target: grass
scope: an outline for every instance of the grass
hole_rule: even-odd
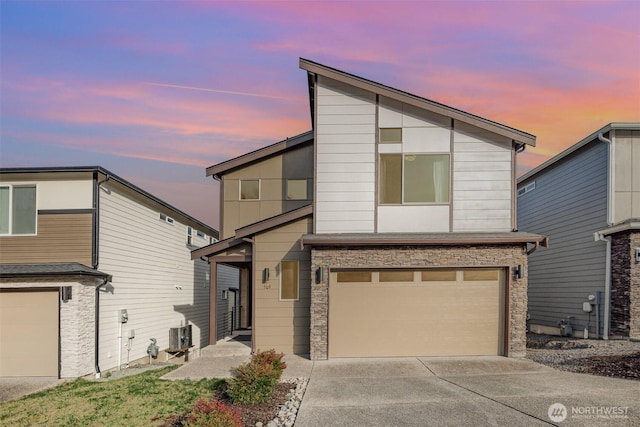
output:
[[[209,396],[221,386],[223,380],[207,379],[197,381],[187,380],[171,381],[158,379],[178,366],[167,367],[109,381],[92,381],[80,379],[62,384],[54,388],[24,397],[18,400],[0,404],[0,425],[13,426],[151,426],[161,425],[165,419],[171,415],[183,413],[192,404],[201,397]]]

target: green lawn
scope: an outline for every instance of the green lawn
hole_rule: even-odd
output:
[[[163,368],[109,381],[91,381],[80,379],[65,383],[52,389],[27,396],[15,401],[0,403],[0,425],[5,426],[158,426],[169,416],[182,413],[200,397],[211,395],[221,385],[221,381],[216,379],[193,381],[189,380],[167,381],[158,378],[177,367],[177,365]]]

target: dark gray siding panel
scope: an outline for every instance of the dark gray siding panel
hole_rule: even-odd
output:
[[[529,258],[528,283],[528,307],[531,318],[530,323],[556,327],[560,319],[573,316],[574,329],[582,330],[589,321],[589,316],[581,310],[589,294],[604,290],[606,253],[606,243],[594,241],[594,232],[606,228],[607,202],[607,164],[608,148],[606,144],[598,141],[589,144],[575,153],[519,185],[519,189],[535,179],[535,189],[518,197],[518,230],[547,235],[550,240],[550,248],[537,250]],[[595,311],[590,320],[590,333],[595,333]]]
[[[239,293],[229,291],[230,289],[234,290],[238,290],[239,286],[239,271],[237,268],[221,264],[217,265],[217,308],[216,312],[217,316],[216,328],[217,328],[216,334],[218,340],[230,335],[232,331],[231,314],[230,307],[234,305],[234,297]],[[223,291],[227,292],[227,299],[223,299]]]

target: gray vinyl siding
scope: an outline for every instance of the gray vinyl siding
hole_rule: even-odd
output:
[[[589,294],[604,290],[605,276],[606,244],[594,241],[594,232],[607,227],[607,167],[608,147],[603,143],[595,141],[589,144],[558,163],[520,183],[519,189],[535,180],[535,189],[518,197],[518,230],[541,234],[549,237],[551,247],[539,249],[529,257],[528,280],[528,308],[530,316],[530,324],[557,327],[560,319],[573,316],[574,331],[587,327],[588,315],[581,310]],[[595,333],[595,311],[591,315],[590,333]]]
[[[217,305],[216,310],[217,320],[216,324],[217,330],[217,339],[219,340],[231,334],[231,310],[229,310],[229,300],[234,299],[234,292],[229,292],[229,288],[239,289],[239,270],[234,267],[218,264],[217,267]],[[223,290],[228,292],[228,299],[222,299]],[[240,303],[238,298],[237,304]]]

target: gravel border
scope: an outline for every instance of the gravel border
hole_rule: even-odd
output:
[[[267,423],[265,427],[291,427],[293,426],[309,380],[303,377],[296,378],[287,378],[280,381],[296,384],[295,390],[294,390],[287,395],[287,399],[278,412],[277,417]],[[263,427],[263,423],[256,423],[255,427]]]
[[[607,340],[584,339],[533,334],[527,335],[527,353],[526,358],[541,364],[562,370],[576,372],[581,365],[578,360],[596,356],[608,356],[627,355],[636,353],[640,353],[640,342],[623,339]]]

